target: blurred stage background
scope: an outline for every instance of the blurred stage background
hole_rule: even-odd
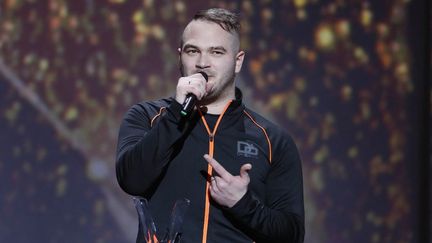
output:
[[[130,198],[119,189],[115,180],[114,161],[117,132],[122,116],[130,106],[142,100],[154,99],[172,95],[178,78],[177,49],[181,32],[196,10],[218,6],[241,12],[243,17],[242,45],[247,54],[238,82],[250,107],[270,117],[293,135],[302,154],[305,186],[307,229],[306,242],[427,242],[430,238],[430,128],[430,24],[430,5],[428,1],[390,0],[383,1],[301,0],[218,1],[90,0],[1,0],[0,8],[0,242],[134,242],[137,228],[137,218]]]

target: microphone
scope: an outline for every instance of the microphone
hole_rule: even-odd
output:
[[[193,109],[197,100],[197,97],[193,94],[188,94],[185,99],[185,100],[182,105],[182,109],[180,113],[183,117],[189,116],[190,113]],[[201,71],[197,73],[199,73],[203,76],[206,81],[207,83],[208,81],[208,76],[205,72]]]

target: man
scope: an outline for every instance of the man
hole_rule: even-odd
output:
[[[179,50],[179,60],[182,77],[178,81],[175,97],[156,101],[139,103],[131,108],[126,115],[120,128],[116,167],[118,181],[123,190],[132,195],[140,195],[149,199],[150,208],[161,236],[165,233],[172,208],[177,199],[188,198],[191,204],[184,219],[181,242],[189,243],[262,242],[303,242],[304,234],[304,213],[301,162],[295,144],[287,134],[277,127],[243,105],[241,91],[235,87],[235,76],[240,72],[245,54],[240,48],[239,33],[240,24],[236,15],[224,9],[210,9],[198,12],[184,30]],[[192,94],[196,96],[197,104],[190,116],[181,116],[182,105],[187,96]]]

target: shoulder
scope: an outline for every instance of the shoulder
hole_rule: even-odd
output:
[[[291,137],[287,131],[278,125],[266,118],[254,111],[248,108],[245,108],[244,112],[245,112],[247,118],[251,120],[254,125],[263,129],[265,129],[269,136],[274,137],[282,137],[291,138]]]
[[[281,151],[285,151],[292,150],[297,151],[297,147],[292,137],[289,132],[285,129],[266,118],[254,111],[248,108],[245,108],[246,120],[250,120],[247,125],[249,127],[256,127],[252,130],[261,131],[263,135],[268,139],[269,146],[271,146],[272,153],[275,155],[280,154]]]
[[[166,99],[162,99],[151,101],[143,101],[136,104],[131,107],[126,113],[124,117],[124,120],[130,120],[128,119],[137,120],[147,120],[151,119],[155,116],[160,113],[161,109],[162,109],[168,106],[172,103],[172,99],[170,98],[164,98]]]
[[[143,101],[138,103],[134,105],[129,109],[128,113],[132,112],[136,112],[143,113],[150,115],[154,113],[158,113],[161,108],[169,106],[172,102],[172,98],[166,98],[157,100],[149,101]]]

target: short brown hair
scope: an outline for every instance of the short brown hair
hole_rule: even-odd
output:
[[[193,20],[203,20],[213,22],[218,24],[225,30],[232,33],[239,34],[240,34],[240,26],[239,15],[225,9],[219,8],[210,8],[212,9],[202,10],[198,11],[193,18]]]

